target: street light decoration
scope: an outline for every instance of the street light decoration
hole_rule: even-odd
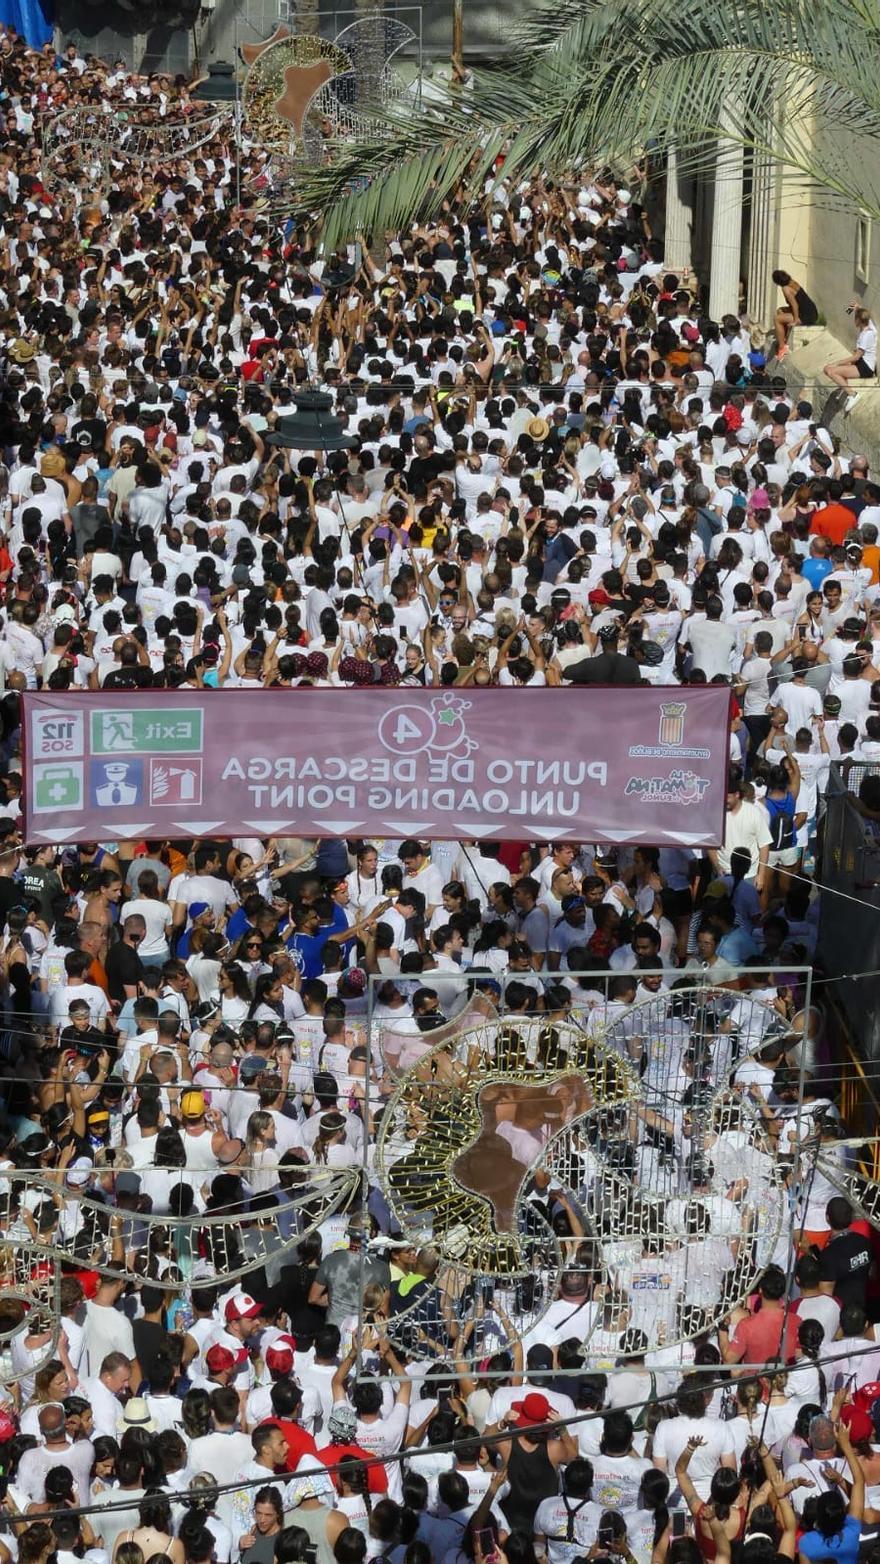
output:
[[[394,58],[417,37],[405,23],[378,13],[345,26],[332,43],[315,35],[293,33],[282,22],[263,44],[243,44],[240,51],[248,68],[243,87],[243,114],[252,139],[271,154],[271,164],[260,175],[260,193],[270,206],[288,209],[294,198],[299,170],[320,166],[326,159],[330,143],[370,141],[383,134],[389,108],[406,94],[408,86],[393,64]]]
[[[53,192],[79,188],[79,176],[87,174],[89,199],[96,199],[113,188],[115,167],[124,162],[139,166],[149,162],[172,162],[191,155],[227,128],[227,109],[219,107],[204,115],[181,122],[157,121],[150,110],[121,110],[80,103],[45,120],[42,135],[41,180],[47,190]],[[206,100],[219,103],[226,101],[215,97]],[[197,88],[192,96],[200,96]]]

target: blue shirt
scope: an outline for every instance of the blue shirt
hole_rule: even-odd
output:
[[[318,978],[323,971],[323,948],[333,928],[329,927],[315,935],[308,935],[304,933],[296,933],[287,940],[287,949],[291,954],[304,979]]]
[[[239,906],[227,921],[226,932],[227,940],[232,944],[244,934],[253,928],[243,908]]]
[[[833,566],[829,558],[809,557],[802,562],[801,571],[804,578],[810,585],[811,590],[820,590],[825,577],[831,573]]]
[[[318,933],[314,935],[296,933],[288,939],[287,946],[305,979],[319,977],[323,971],[323,949],[330,936],[343,930],[349,926],[345,913],[341,907],[334,905],[333,918],[331,922],[320,927]],[[344,943],[344,949],[350,949],[351,940]]]
[[[838,1560],[842,1564],[855,1564],[858,1556],[862,1522],[848,1515],[844,1522],[842,1532],[829,1539],[814,1530],[806,1533],[798,1543],[799,1550],[806,1558],[818,1560],[829,1559]]]
[[[757,954],[757,948],[748,933],[742,927],[737,927],[722,937],[718,944],[718,954],[731,963],[738,966],[743,965],[748,958]]]

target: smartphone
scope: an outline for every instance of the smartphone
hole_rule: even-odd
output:
[[[672,1517],[672,1535],[674,1539],[683,1537],[686,1533],[686,1514],[682,1511],[676,1511]]]
[[[494,1532],[490,1528],[477,1530],[475,1538],[476,1544],[475,1552],[482,1554],[482,1558],[487,1560],[495,1557],[496,1549],[496,1540]]]
[[[807,627],[801,624],[798,628],[799,632],[799,636],[802,640],[806,637]]]

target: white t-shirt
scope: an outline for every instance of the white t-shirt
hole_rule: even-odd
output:
[[[690,1438],[699,1437],[705,1442],[693,1452],[688,1468],[688,1474],[701,1499],[708,1502],[711,1479],[724,1456],[732,1458],[736,1455],[727,1424],[714,1421],[707,1417],[697,1418],[680,1415],[659,1424],[654,1436],[653,1452],[655,1461],[663,1460],[669,1476],[673,1480],[675,1465]]]
[[[771,845],[772,839],[766,812],[758,806],[743,800],[736,811],[727,813],[724,843],[718,854],[718,862],[722,875],[729,872],[732,853],[739,847],[748,848],[751,860],[747,878],[754,878],[758,872],[760,848]]]
[[[651,1469],[651,1462],[635,1455],[611,1456],[598,1453],[590,1457],[594,1471],[592,1497],[603,1509],[631,1510],[636,1507],[641,1482],[645,1472]]]
[[[192,1472],[210,1472],[221,1486],[231,1484],[253,1455],[252,1443],[249,1435],[235,1431],[216,1431],[191,1441],[189,1449],[189,1467]]]
[[[792,682],[781,685],[775,696],[776,703],[785,710],[788,718],[787,729],[793,734],[801,727],[811,728],[811,718],[822,713],[822,699],[818,692],[810,686]]]
[[[867,326],[859,333],[856,346],[867,367],[873,372],[876,368],[878,336],[877,329],[872,319]]]
[[[167,935],[172,922],[172,911],[166,902],[154,898],[140,897],[125,903],[120,912],[120,923],[124,924],[126,918],[135,914],[143,918],[146,926],[145,937],[138,950],[138,954],[142,960],[159,957],[163,959],[167,956],[169,948]]]
[[[194,875],[183,876],[178,888],[174,886],[169,888],[169,899],[183,901],[188,908],[196,903],[205,902],[212,910],[218,925],[222,927],[227,908],[235,907],[236,897],[231,885],[214,875]]]
[[[99,1304],[87,1299],[85,1306],[84,1348],[87,1374],[97,1379],[104,1359],[109,1353],[120,1352],[132,1360],[136,1357],[131,1323],[123,1313],[114,1307]]]

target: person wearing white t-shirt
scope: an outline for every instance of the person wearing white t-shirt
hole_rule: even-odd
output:
[[[757,805],[746,801],[743,795],[743,783],[737,780],[730,783],[728,787],[724,842],[721,849],[709,849],[709,857],[718,874],[725,875],[730,872],[731,856],[736,849],[741,848],[749,853],[749,866],[745,879],[754,882],[757,890],[762,890],[772,837],[766,812]]]
[[[707,1395],[704,1389],[695,1384],[684,1383],[677,1394],[678,1415],[659,1424],[653,1442],[653,1460],[656,1467],[668,1473],[672,1482],[676,1463],[690,1441],[699,1439],[702,1443],[693,1450],[688,1466],[689,1477],[701,1499],[708,1503],[712,1477],[719,1466],[736,1470],[736,1457],[733,1443],[726,1424],[706,1416]]]
[[[420,891],[425,898],[425,916],[429,921],[433,911],[442,903],[443,877],[417,842],[408,839],[401,847],[398,855],[404,867],[404,873],[402,885],[404,890],[414,889]]]
[[[238,1392],[229,1387],[219,1386],[211,1391],[212,1432],[190,1441],[189,1462],[191,1471],[209,1471],[221,1487],[232,1483],[239,1472],[252,1459],[253,1449],[249,1435],[235,1429],[240,1409]]]
[[[687,620],[682,628],[680,640],[683,646],[691,650],[693,668],[703,670],[708,684],[718,674],[729,675],[731,670],[731,656],[736,644],[736,632],[730,624],[722,622],[724,607],[721,597],[714,594],[706,601],[706,619],[692,618]]]
[[[796,657],[792,659],[793,676],[791,681],[780,685],[774,697],[776,705],[785,711],[787,719],[787,730],[793,735],[801,728],[810,727],[814,718],[820,716],[822,711],[822,699],[819,693],[805,682],[809,666],[804,658]]]
[[[194,872],[174,880],[169,887],[168,898],[173,910],[175,927],[181,927],[187,922],[189,906],[202,901],[212,908],[218,928],[225,926],[225,919],[238,906],[235,894],[229,883],[219,878],[220,852],[210,845],[202,845],[196,848],[193,856]]]
[[[859,306],[856,299],[847,312],[852,313],[854,324],[858,332],[855,351],[843,359],[826,364],[823,371],[836,386],[849,393],[848,398],[849,409],[853,406],[860,393],[853,388],[853,382],[875,378],[876,373],[878,338],[877,329],[869,311]]]

